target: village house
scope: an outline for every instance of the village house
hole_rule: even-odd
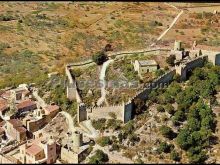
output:
[[[20,146],[20,162],[24,164],[28,163],[33,164],[43,164],[41,163],[51,164],[55,163],[58,155],[57,152],[57,146],[56,142],[52,139],[50,138],[49,140],[39,141],[34,141],[34,142],[30,144],[26,143],[26,144]]]
[[[37,109],[37,103],[36,105],[35,101],[29,100],[30,99],[26,100],[25,100],[16,105],[17,113],[20,114],[24,112],[31,111]]]
[[[154,60],[144,60],[138,61],[140,60],[135,60],[134,64],[133,64],[134,66],[134,70],[137,71],[139,76],[140,76],[145,73],[156,71],[158,69],[158,65],[156,61]]]
[[[55,105],[49,105],[45,107],[44,108],[45,115],[49,115],[54,116],[54,114],[56,114],[59,110],[59,106]]]
[[[26,128],[24,128],[22,122],[20,120],[16,119],[11,119],[7,121],[6,122],[6,129],[7,135],[8,135],[15,140],[17,140],[19,142],[26,140],[27,138],[26,134],[27,132]]]
[[[11,95],[12,93],[13,99],[14,97],[16,101],[19,100],[23,100],[27,97],[29,96],[30,92],[28,88],[28,85],[26,84],[21,84],[16,88],[11,90]]]

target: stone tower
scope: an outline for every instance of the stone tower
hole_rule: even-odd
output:
[[[176,41],[175,39],[174,48],[175,51],[180,51],[181,50],[182,42],[180,41]]]
[[[82,146],[83,141],[83,137],[82,133],[81,133],[77,131],[75,131],[75,133],[74,131],[72,135],[73,139],[73,147],[78,147]]]

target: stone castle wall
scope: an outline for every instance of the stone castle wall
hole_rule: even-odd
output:
[[[152,90],[161,86],[165,86],[169,84],[172,81],[175,74],[179,74],[181,78],[183,81],[187,79],[187,74],[190,70],[191,71],[197,67],[201,67],[204,66],[204,63],[207,59],[215,65],[220,65],[220,53],[216,52],[211,52],[202,50],[202,56],[200,56],[185,63],[180,65],[181,66],[175,66],[175,68],[173,68],[168,72],[154,80],[154,81],[136,94],[129,102],[122,105],[109,106],[97,107],[90,109],[88,109],[84,106],[79,106],[78,111],[78,116],[79,122],[89,119],[108,118],[110,118],[109,113],[110,112],[114,112],[119,120],[121,120],[125,123],[132,119],[132,115],[134,108],[134,99],[139,98],[145,101]],[[121,52],[121,53],[109,55],[110,56],[117,55],[118,57],[127,54],[131,54],[135,52]],[[157,50],[152,50],[148,52],[156,51]]]

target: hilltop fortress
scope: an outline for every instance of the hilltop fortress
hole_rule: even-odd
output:
[[[202,67],[206,61],[210,62],[214,65],[220,65],[220,52],[209,51],[205,50],[186,50],[182,51],[181,42],[175,40],[174,49],[171,50],[159,48],[155,49],[140,50],[135,52],[134,51],[124,52],[120,52],[108,54],[110,58],[113,56],[116,58],[120,58],[120,57],[133,55],[135,53],[149,53],[157,55],[162,51],[170,52],[171,53],[175,52],[175,55],[186,53],[189,58],[187,60],[182,57],[175,58],[181,61],[164,74],[156,79],[140,91],[137,91],[136,95],[127,102],[123,102],[123,103],[119,105],[101,106],[89,108],[83,103],[81,98],[78,92],[76,79],[75,79],[74,75],[71,75],[70,70],[71,68],[80,67],[87,67],[92,65],[96,65],[91,59],[82,63],[74,63],[66,65],[66,74],[68,78],[69,83],[67,87],[67,98],[71,100],[76,100],[78,104],[77,115],[78,122],[80,122],[91,119],[110,118],[109,113],[112,112],[116,114],[116,118],[124,123],[127,122],[133,118],[134,106],[134,101],[137,97],[145,101],[152,90],[152,89],[156,88],[161,84],[169,84],[173,79],[174,75],[178,74],[181,80],[183,81],[187,80],[188,73],[194,69],[198,67]]]

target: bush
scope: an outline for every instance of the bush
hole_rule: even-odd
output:
[[[92,164],[101,164],[107,162],[108,162],[109,159],[107,154],[105,153],[101,150],[96,150],[95,156],[94,154],[89,160],[89,163]]]
[[[172,152],[171,150],[170,158],[175,161],[180,161],[181,158],[179,153],[174,150]]]
[[[174,63],[176,58],[175,55],[170,55],[170,56],[166,58],[166,62],[171,66],[174,66],[176,64]]]
[[[183,111],[179,110],[177,110],[174,115],[174,120],[181,122],[183,122],[186,118],[185,113]]]
[[[173,115],[175,113],[174,108],[172,105],[172,104],[167,103],[169,104],[165,105],[165,109],[169,114]]]
[[[167,126],[164,125],[160,127],[160,131],[163,136],[170,139],[171,138],[173,137],[173,132],[171,128]]]
[[[113,143],[111,149],[109,150],[114,151],[119,151],[120,149],[118,144],[117,143]]]
[[[160,152],[169,153],[173,147],[174,146],[170,144],[169,146],[169,144],[165,142],[161,142],[159,148],[159,150]]]
[[[164,109],[162,105],[158,105],[157,107],[157,111],[160,112],[164,112]]]
[[[165,71],[161,69],[157,69],[159,70],[156,70],[155,75],[158,77],[164,74],[165,72]]]
[[[105,118],[101,118],[101,119],[96,120],[98,121],[94,120],[93,119],[92,124],[94,128],[101,131],[105,130],[106,123],[106,119]]]
[[[108,114],[112,119],[116,119],[117,117],[115,113],[113,112],[109,112]]]
[[[111,144],[111,140],[110,137],[106,136],[102,136],[104,137],[100,137],[97,141],[97,145],[98,144],[102,147],[107,146],[105,145],[110,145]]]
[[[98,65],[102,65],[107,59],[108,58],[106,54],[102,51],[100,52],[99,52],[92,56],[93,61]]]

